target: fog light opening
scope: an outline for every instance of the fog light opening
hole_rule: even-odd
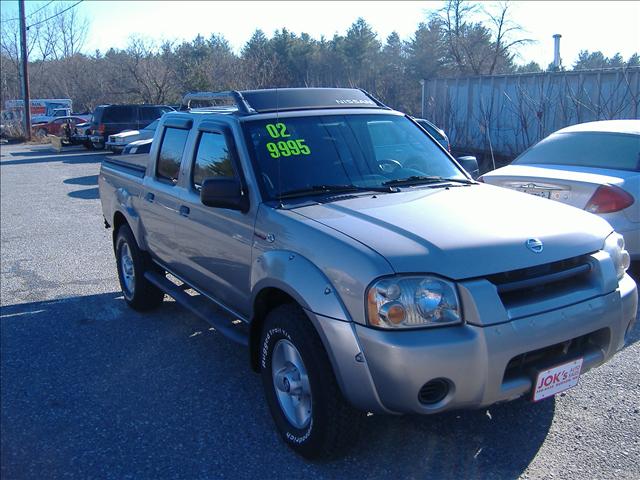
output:
[[[445,399],[450,390],[450,384],[446,379],[438,378],[425,383],[420,390],[418,394],[419,402],[425,405],[433,405],[438,403]]]

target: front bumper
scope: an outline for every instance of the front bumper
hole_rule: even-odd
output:
[[[105,140],[103,136],[101,135],[91,135],[90,134],[89,139],[92,143],[98,144],[105,143]]]
[[[625,213],[624,211],[614,213],[602,215],[603,218],[608,221],[615,231],[623,236],[625,241],[625,249],[629,252],[630,256],[633,261],[640,261],[640,223],[631,221]],[[636,202],[632,207],[639,208]]]
[[[358,408],[376,413],[411,413],[428,414],[452,409],[477,408],[523,396],[532,390],[532,377],[530,372],[507,371],[507,367],[513,359],[523,354],[585,336],[585,344],[578,354],[584,358],[582,373],[609,360],[624,344],[625,332],[632,326],[637,314],[638,294],[634,281],[627,275],[620,282],[617,291],[562,308],[496,325],[482,326],[468,324],[454,327],[403,331],[386,331],[317,316],[314,320],[328,351],[339,383],[345,396]],[[419,391],[425,383],[434,379],[444,379],[451,385],[448,394],[441,401],[427,405],[419,401]],[[564,363],[568,358],[554,363]]]

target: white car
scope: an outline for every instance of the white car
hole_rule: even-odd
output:
[[[486,183],[509,188],[559,201],[599,215],[608,221],[616,231],[622,234],[632,260],[640,260],[640,120],[610,120],[578,124],[558,130],[524,152],[509,165],[483,175],[480,179]]]
[[[132,154],[138,154],[149,153],[150,151],[153,139],[136,140],[130,143],[125,147],[123,151],[123,155]]]
[[[109,136],[108,140],[105,144],[106,148],[116,153],[121,153],[129,143],[140,140],[152,139],[159,122],[159,120],[156,120],[140,130],[128,130]]]

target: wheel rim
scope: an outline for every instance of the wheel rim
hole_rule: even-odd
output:
[[[134,265],[130,249],[126,241],[122,246],[120,252],[120,262],[123,282],[127,294],[133,295],[135,286],[135,272]]]
[[[275,392],[282,411],[293,426],[299,429],[303,429],[309,424],[312,414],[312,395],[306,368],[298,350],[291,342],[285,339],[281,339],[275,345],[272,357],[272,376]]]

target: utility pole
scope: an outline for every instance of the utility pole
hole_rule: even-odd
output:
[[[31,141],[31,126],[30,103],[28,68],[27,39],[27,30],[26,25],[24,0],[19,0],[20,39],[21,47],[22,69],[22,89],[24,105],[24,119],[25,137],[26,141]]]
[[[425,80],[421,79],[419,82],[421,86],[421,118],[425,119]]]

